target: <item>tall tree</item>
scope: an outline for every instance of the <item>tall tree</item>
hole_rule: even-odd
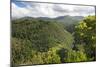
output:
[[[87,54],[87,56],[89,59],[90,60],[95,60],[96,55],[95,57],[96,53],[96,17],[94,16],[89,16],[87,17],[76,26],[75,27],[75,31],[76,29],[75,34],[75,39],[76,43],[81,44],[85,44],[85,50]]]

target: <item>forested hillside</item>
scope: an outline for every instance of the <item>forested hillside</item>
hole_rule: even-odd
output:
[[[45,20],[49,20],[55,22],[55,21],[63,25],[65,29],[71,33],[73,33],[75,31],[74,26],[78,24],[81,20],[83,20],[84,17],[82,16],[72,16],[66,15],[68,16],[62,16],[54,18],[43,17],[39,17],[36,19]]]
[[[96,60],[95,50],[96,48],[96,21],[95,16],[89,16],[82,19],[75,24],[70,24],[73,26],[69,28],[67,24],[63,25],[61,21],[53,20],[53,21],[49,19],[49,20],[40,19],[38,18],[26,17],[18,19],[12,20],[11,25],[12,23],[11,27],[12,31],[11,36],[12,34],[11,38],[12,48],[11,46],[12,52],[12,59],[11,57],[12,66],[19,65],[42,64],[47,64],[64,63],[75,62],[88,61],[92,61]],[[70,21],[77,22],[73,20],[68,21],[70,22],[68,23],[72,23]],[[65,23],[68,22],[67,20],[63,22]]]

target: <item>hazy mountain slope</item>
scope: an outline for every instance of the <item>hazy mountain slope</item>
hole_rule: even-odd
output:
[[[66,15],[68,16],[60,16],[55,18],[43,17],[38,17],[38,19],[45,20],[55,20],[59,22],[62,22],[66,24],[72,24],[76,22],[76,23],[80,21],[85,17],[81,16],[72,16]]]
[[[31,42],[34,49],[40,51],[46,51],[50,48],[56,46],[58,45],[56,44],[62,44],[60,45],[67,47],[65,48],[70,48],[73,42],[73,38],[71,34],[65,30],[61,24],[56,22],[51,21],[37,20],[39,19],[29,18],[25,18],[27,17],[15,20],[12,21],[12,37],[15,37],[16,38],[29,40]]]

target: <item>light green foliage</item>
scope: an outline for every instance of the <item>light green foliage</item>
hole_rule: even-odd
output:
[[[96,46],[95,43],[96,39],[95,26],[95,16],[89,16],[87,17],[77,25],[72,25],[73,29],[71,30],[69,26],[69,31],[70,31],[72,32],[71,33],[67,31],[65,28],[62,24],[57,22],[58,21],[43,20],[31,18],[23,18],[15,20],[12,21],[12,37],[11,41],[12,45],[11,50],[12,48],[12,57],[11,59],[12,65],[16,66],[14,65],[18,65],[37,64],[50,64],[71,62],[75,62],[86,61],[95,60],[95,50]],[[75,34],[70,34],[73,32]]]
[[[13,49],[12,54],[12,63],[15,64],[19,65],[30,64],[43,64],[56,63],[60,63],[60,58],[58,54],[57,56],[56,49],[52,48],[47,52],[38,52],[33,49],[32,46],[27,40],[23,40],[25,41],[15,38],[13,38],[12,41],[12,51]],[[31,46],[29,46],[30,44]]]
[[[62,47],[71,48],[73,42],[73,38],[71,34],[65,30],[61,24],[56,22],[48,21],[40,20],[32,18],[31,19],[21,18],[22,19],[14,20],[12,22],[12,51],[13,49],[12,55],[13,59],[12,57],[12,62],[15,64],[42,64],[61,63],[59,55],[56,53],[57,51],[58,50],[62,48]]]
[[[80,44],[85,43],[85,47],[84,45],[85,49],[85,50],[87,54],[88,58],[91,58],[89,59],[94,58],[95,61],[95,56],[96,42],[96,20],[95,16],[89,16],[87,17],[82,21],[79,23],[80,24],[75,27],[76,29],[75,35],[76,41],[76,42]]]
[[[70,47],[73,42],[73,38],[71,34],[65,30],[61,24],[59,23],[54,22],[50,21],[46,21],[34,19],[22,19],[24,18],[20,19],[20,21],[18,20],[12,21],[12,37],[20,38],[21,39],[25,39],[29,40],[32,44],[35,50],[42,52],[50,50],[48,49],[55,46],[58,46],[53,44],[62,44],[69,48],[70,48]]]
[[[65,62],[77,62],[86,61],[87,59],[86,55],[81,51],[77,51],[71,50],[72,51],[68,51],[66,54],[66,57],[64,58]]]

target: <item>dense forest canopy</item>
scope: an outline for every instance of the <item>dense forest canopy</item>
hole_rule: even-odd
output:
[[[26,17],[18,19],[12,20],[12,36],[11,40],[12,44],[11,50],[12,48],[12,56],[11,63],[12,61],[12,66],[18,65],[35,64],[47,64],[64,63],[75,62],[88,61],[92,61],[96,60],[96,17],[94,16],[88,16],[84,18],[82,16],[81,19],[75,21],[75,19],[68,21],[68,19],[64,21],[62,21],[62,19],[59,21],[52,19],[54,20],[48,19],[50,20],[45,20],[42,18],[43,19],[38,18]],[[72,23],[70,24],[69,24],[70,22]],[[72,22],[70,21],[74,21]]]

